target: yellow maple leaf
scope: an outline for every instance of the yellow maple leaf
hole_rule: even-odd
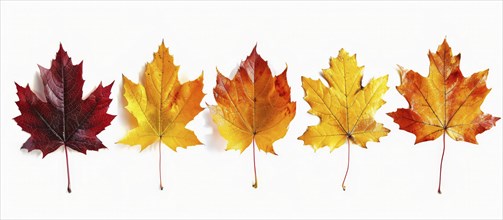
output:
[[[144,75],[144,86],[134,83],[123,75],[124,90],[125,90],[124,96],[127,102],[126,109],[133,115],[137,122],[137,126],[128,132],[126,136],[118,142],[124,144],[132,146],[140,145],[143,150],[157,141],[159,142],[159,163],[160,185],[161,190],[163,189],[161,175],[161,142],[176,152],[177,147],[185,148],[191,146],[202,144],[193,132],[185,127],[197,114],[204,109],[199,105],[204,95],[202,91],[203,85],[203,76],[202,74],[195,80],[180,84],[178,77],[179,66],[175,66],[173,56],[170,55],[168,50],[163,43],[159,47],[158,52],[154,53],[154,58],[152,62],[147,64]]]
[[[386,136],[390,131],[380,123],[377,123],[373,118],[375,113],[385,102],[381,97],[388,89],[387,83],[388,79],[388,75],[373,79],[363,88],[361,84],[363,67],[358,67],[356,59],[356,55],[350,56],[344,49],[340,49],[338,57],[330,59],[330,68],[323,70],[323,78],[328,82],[329,87],[325,86],[321,80],[314,80],[306,77],[302,77],[302,85],[306,94],[304,98],[312,108],[308,112],[320,118],[320,124],[313,126],[309,126],[305,132],[299,139],[304,141],[304,145],[310,145],[316,150],[327,145],[332,151],[347,142],[348,144],[348,164],[342,186],[345,191],[344,183],[349,169],[350,149],[350,141],[366,149],[367,141],[378,142],[380,137]]]
[[[276,154],[273,148],[273,142],[285,136],[289,124],[295,115],[296,108],[296,104],[290,100],[290,88],[287,81],[286,74],[286,68],[280,75],[273,77],[266,61],[261,58],[262,57],[256,53],[256,46],[246,60],[242,62],[236,74],[232,80],[224,76],[217,70],[217,82],[214,91],[214,96],[218,105],[208,106],[211,112],[212,118],[216,124],[221,135],[228,141],[227,145],[227,149],[244,151],[249,145],[253,143],[253,155],[255,178],[255,182],[252,187],[257,187],[257,181],[255,161],[255,141],[258,149],[268,153]]]
[[[419,73],[399,67],[398,71],[401,79],[401,85],[397,86],[397,90],[405,97],[409,104],[409,109],[401,108],[394,112],[388,113],[400,127],[400,129],[413,133],[416,137],[415,144],[436,139],[443,135],[443,148],[440,166],[438,193],[441,193],[442,166],[445,150],[445,134],[457,141],[465,141],[470,143],[477,144],[476,135],[492,128],[500,118],[481,112],[480,107],[490,90],[486,85],[488,69],[476,73],[465,79],[460,69],[460,54],[453,56],[452,51],[445,38],[443,42],[438,48],[436,53],[428,52],[430,63],[428,77],[423,77]]]

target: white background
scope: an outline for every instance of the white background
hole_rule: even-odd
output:
[[[442,144],[441,139],[414,145],[414,135],[400,130],[385,113],[408,105],[394,87],[399,84],[396,63],[427,75],[429,62],[427,56],[428,49],[434,51],[446,37],[455,54],[462,52],[461,69],[465,76],[489,68],[488,87],[492,89],[482,106],[482,111],[502,117],[502,2],[263,2],[9,2],[1,1],[1,218],[312,218],[502,218],[502,125],[500,120],[492,129],[478,136],[479,146],[448,139],[444,163],[443,194],[437,195],[438,171]],[[257,156],[259,189],[252,189],[253,173],[251,148],[240,154],[235,151],[224,151],[226,141],[221,138],[212,123],[207,108],[188,125],[205,145],[172,151],[163,147],[163,176],[166,190],[158,190],[157,146],[140,153],[139,148],[114,144],[131,128],[126,123],[127,113],[123,107],[121,73],[135,81],[163,39],[180,66],[181,81],[194,80],[204,69],[204,102],[215,104],[211,91],[215,84],[216,69],[229,76],[257,43],[259,52],[269,63],[274,73],[279,74],[288,63],[288,78],[292,91],[292,99],[297,102],[297,114],[284,138],[273,144],[279,156],[267,155],[261,151]],[[37,63],[48,68],[57,51],[60,41],[76,64],[84,59],[84,94],[88,94],[101,81],[107,84],[115,80],[109,113],[119,115],[99,137],[109,149],[84,155],[71,150],[70,159],[73,194],[66,193],[66,173],[64,153],[61,149],[41,159],[41,153],[19,150],[29,136],[11,119],[20,114],[15,103],[17,99],[14,83],[36,85],[40,83]],[[330,55],[335,57],[343,46],[350,54],[357,53],[359,65],[365,65],[364,86],[371,77],[389,74],[390,89],[384,98],[387,102],[376,115],[376,119],[392,130],[380,143],[370,143],[367,150],[353,145],[351,165],[345,193],[340,187],[346,166],[347,149],[343,147],[330,153],[326,148],[316,153],[297,139],[309,125],[317,124],[317,118],[307,113],[309,106],[303,99],[300,76],[318,78],[322,68],[327,68]]]

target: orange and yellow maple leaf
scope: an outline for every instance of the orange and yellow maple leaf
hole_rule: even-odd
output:
[[[256,51],[256,46],[246,60],[242,62],[236,74],[232,80],[224,76],[217,70],[217,83],[214,89],[214,96],[218,105],[209,106],[213,120],[216,124],[221,135],[228,141],[227,145],[227,149],[244,151],[249,145],[253,143],[253,152],[255,176],[255,182],[252,186],[257,187],[257,182],[255,160],[255,141],[259,150],[269,153],[276,154],[273,148],[273,142],[285,136],[289,124],[295,115],[296,109],[296,104],[290,100],[290,89],[286,76],[287,68],[280,75],[273,77],[270,69],[267,64]]]
[[[137,122],[137,127],[129,131],[125,137],[118,142],[124,144],[132,146],[140,145],[143,150],[157,141],[159,142],[159,173],[161,174],[160,162],[161,142],[176,152],[177,147],[185,148],[189,146],[200,145],[201,143],[196,136],[193,131],[186,128],[186,124],[192,120],[197,114],[204,109],[199,105],[204,95],[202,91],[203,85],[203,78],[202,74],[195,80],[180,84],[178,77],[179,66],[174,65],[174,60],[165,46],[163,42],[159,47],[158,52],[154,53],[154,60],[146,65],[144,77],[144,86],[132,82],[127,77],[123,76],[124,90],[124,96],[127,102],[126,109],[133,115]],[[159,187],[162,189],[162,179]]]
[[[413,133],[416,137],[415,143],[434,140],[443,135],[443,151],[441,160],[438,193],[442,193],[440,189],[443,157],[445,152],[445,134],[456,140],[477,144],[476,135],[493,127],[500,118],[481,112],[480,107],[490,90],[486,86],[488,70],[480,71],[465,79],[460,69],[460,54],[454,56],[446,40],[443,41],[435,54],[430,51],[428,55],[430,62],[428,77],[423,77],[419,73],[399,67],[398,72],[402,82],[396,89],[405,97],[409,104],[409,109],[400,108],[389,114],[399,126],[403,130]]]
[[[344,184],[349,168],[350,141],[366,149],[367,142],[371,141],[378,142],[380,137],[386,136],[390,131],[380,123],[377,123],[373,118],[375,113],[385,102],[382,97],[388,89],[387,83],[388,79],[388,75],[373,79],[363,88],[361,83],[363,67],[358,67],[356,59],[356,55],[350,56],[344,49],[340,49],[338,57],[330,59],[330,68],[323,70],[323,78],[328,82],[329,87],[325,86],[321,80],[314,80],[306,77],[302,77],[302,85],[306,94],[304,98],[312,108],[308,112],[320,118],[320,124],[313,126],[309,126],[305,132],[299,139],[304,141],[304,145],[310,145],[316,150],[325,146],[329,147],[331,151],[348,142],[348,165],[344,179],[341,186],[345,190]]]

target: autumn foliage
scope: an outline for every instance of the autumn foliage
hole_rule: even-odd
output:
[[[241,63],[237,72],[233,79],[230,79],[218,72],[217,75],[216,85],[213,91],[215,99],[218,105],[209,106],[213,120],[217,126],[219,133],[228,141],[226,149],[238,150],[242,152],[252,144],[253,150],[255,177],[255,182],[252,186],[257,187],[257,182],[255,160],[255,141],[258,149],[268,153],[276,154],[273,147],[273,142],[285,136],[289,124],[295,115],[296,109],[296,104],[290,100],[290,88],[288,84],[286,74],[287,68],[279,75],[273,77],[270,69],[267,63],[257,52],[255,47],[250,55]]]
[[[350,151],[350,142],[360,146],[366,149],[368,141],[378,142],[380,138],[388,134],[390,130],[374,120],[374,114],[385,102],[382,97],[388,89],[387,83],[388,79],[387,75],[371,80],[364,88],[362,85],[362,76],[363,66],[357,66],[356,55],[350,56],[344,49],[340,49],[338,57],[330,59],[330,68],[322,70],[322,77],[329,83],[326,87],[321,80],[314,80],[306,77],[302,77],[302,85],[306,94],[304,98],[312,108],[308,112],[320,118],[320,124],[313,126],[309,126],[305,132],[299,139],[304,141],[304,144],[312,146],[316,150],[326,146],[333,150],[348,142],[348,165],[346,170],[346,174],[342,183],[342,187],[345,191],[346,188],[344,183],[349,169]]]
[[[83,64],[73,65],[72,61],[61,45],[49,69],[39,66],[43,93],[37,95],[28,85],[24,87],[16,84],[18,99],[16,103],[22,115],[13,118],[20,127],[31,135],[21,148],[29,151],[40,150],[43,158],[63,146],[66,158],[67,176],[67,192],[71,192],[69,161],[69,148],[84,154],[89,150],[96,151],[106,147],[96,136],[109,125],[115,116],[107,113],[111,100],[110,96],[113,82],[105,87],[101,83],[84,99],[82,88],[84,84],[82,73]],[[476,136],[492,128],[500,118],[484,113],[480,108],[490,90],[486,85],[489,69],[477,72],[465,78],[460,69],[460,54],[454,56],[445,39],[435,53],[429,52],[429,74],[425,77],[418,73],[399,66],[398,71],[401,82],[397,89],[409,103],[409,108],[400,108],[388,114],[400,128],[415,135],[415,144],[436,139],[442,136],[443,143],[437,192],[441,194],[442,168],[446,145],[446,135],[455,140],[477,144]],[[212,91],[217,105],[207,105],[219,133],[227,142],[226,149],[243,152],[251,145],[253,154],[254,182],[252,186],[257,189],[256,149],[276,155],[273,143],[285,136],[296,113],[296,103],[291,100],[291,89],[287,80],[287,67],[278,75],[274,76],[267,62],[258,54],[256,45],[249,56],[241,64],[233,77],[226,77],[217,70],[216,84]],[[301,78],[306,101],[310,105],[309,113],[319,118],[319,124],[309,126],[298,139],[315,150],[326,147],[332,151],[347,143],[347,169],[341,187],[346,190],[345,182],[349,172],[351,143],[366,149],[369,142],[379,142],[382,137],[387,136],[390,130],[374,119],[377,112],[385,103],[383,97],[388,89],[388,75],[370,79],[366,86],[362,84],[364,67],[357,64],[356,56],[341,49],[338,56],[329,60],[329,68],[322,70],[322,79]],[[117,143],[133,146],[140,146],[142,151],[154,143],[158,143],[159,161],[159,186],[162,191],[161,149],[163,144],[173,150],[202,144],[193,131],[187,128],[187,124],[202,111],[201,102],[203,98],[203,73],[196,79],[183,83],[179,82],[179,66],[174,65],[174,59],[163,41],[150,63],[146,64],[144,72],[139,83],[135,83],[123,75],[123,95],[126,103],[125,107],[132,117],[132,128]]]
[[[19,101],[16,102],[22,114],[14,119],[23,130],[32,135],[21,147],[29,151],[40,150],[44,157],[63,146],[65,150],[68,182],[67,191],[71,193],[68,155],[68,148],[84,154],[89,150],[97,151],[102,148],[106,148],[96,135],[102,131],[109,125],[115,116],[108,114],[107,111],[112,100],[109,97],[113,83],[103,87],[101,83],[86,99],[82,100],[83,94],[82,89],[84,82],[82,75],[82,62],[74,66],[71,59],[61,45],[49,70],[39,65],[45,100],[41,99],[30,89],[29,85],[23,87],[16,84]]]
[[[460,54],[454,56],[446,40],[444,40],[435,53],[429,52],[428,57],[430,61],[429,74],[426,78],[416,72],[399,67],[399,72],[401,83],[396,89],[407,99],[410,108],[400,108],[389,114],[400,127],[400,129],[413,133],[416,137],[415,143],[434,140],[443,135],[443,151],[441,160],[438,193],[441,193],[440,185],[441,181],[442,164],[445,150],[445,134],[457,141],[462,141],[477,144],[476,135],[481,133],[493,127],[500,118],[481,112],[480,107],[490,90],[486,85],[488,70],[484,70],[473,74],[465,79],[460,69]]]
[[[142,150],[156,142],[159,142],[159,165],[160,189],[163,189],[161,174],[161,142],[170,148],[175,151],[177,147],[187,148],[189,146],[193,146],[202,144],[194,133],[194,132],[186,128],[187,123],[193,120],[196,115],[204,109],[199,105],[204,95],[202,91],[203,85],[203,78],[202,73],[197,79],[181,84],[178,79],[178,74],[179,66],[174,65],[174,58],[170,54],[163,41],[158,50],[154,55],[154,60],[146,65],[144,76],[144,85],[134,83],[123,75],[124,91],[124,96],[127,102],[126,109],[133,115],[137,122],[137,126],[128,132],[118,143],[129,145],[131,146],[140,145]]]

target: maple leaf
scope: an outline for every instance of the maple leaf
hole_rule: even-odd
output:
[[[199,105],[204,95],[202,91],[203,85],[203,76],[202,74],[195,80],[180,84],[178,77],[179,66],[174,65],[174,58],[170,54],[163,41],[158,50],[154,55],[153,62],[147,63],[144,75],[144,87],[140,84],[135,84],[123,75],[124,91],[124,96],[127,102],[126,109],[133,115],[137,122],[137,127],[129,131],[125,137],[121,139],[118,143],[126,144],[131,146],[140,145],[142,151],[155,142],[159,141],[159,167],[160,189],[163,190],[161,171],[161,142],[176,152],[177,147],[188,148],[186,147],[202,144],[193,132],[185,127],[187,123],[194,119],[197,114],[204,109]]]
[[[350,142],[365,148],[368,141],[379,142],[379,138],[387,135],[390,131],[380,123],[376,122],[373,117],[376,112],[385,102],[381,97],[388,89],[387,85],[388,75],[373,79],[363,88],[361,83],[363,67],[358,67],[356,59],[356,55],[350,56],[344,49],[340,49],[338,57],[330,59],[330,68],[322,70],[322,76],[328,82],[329,87],[325,86],[321,80],[314,80],[306,77],[302,77],[302,85],[306,94],[304,98],[312,108],[308,112],[320,118],[320,123],[315,126],[309,126],[303,135],[299,137],[299,140],[303,140],[305,145],[311,145],[316,150],[327,145],[332,151],[347,142],[348,150],[348,162],[345,176],[341,186],[345,191],[345,181],[349,170],[350,154]]]
[[[43,158],[63,146],[65,151],[68,183],[67,188],[68,193],[71,193],[69,164],[68,159],[68,147],[85,155],[87,150],[97,151],[102,148],[106,148],[96,135],[102,131],[109,125],[115,116],[106,113],[112,100],[109,97],[113,82],[104,88],[101,83],[86,99],[82,101],[82,89],[84,82],[82,75],[83,64],[73,65],[71,59],[61,45],[49,70],[39,65],[44,92],[45,100],[41,100],[28,86],[23,87],[16,84],[19,101],[15,102],[22,114],[14,119],[23,130],[31,134],[30,138],[23,144],[22,149],[42,151]]]
[[[428,54],[430,62],[429,73],[428,77],[424,77],[416,72],[399,67],[398,72],[402,82],[396,89],[405,97],[409,104],[409,109],[400,108],[389,114],[399,126],[403,130],[413,133],[416,137],[415,144],[436,139],[443,135],[443,148],[440,166],[438,193],[441,193],[442,164],[445,151],[445,134],[457,141],[462,141],[477,144],[475,136],[493,127],[500,118],[481,112],[480,107],[490,90],[486,86],[488,70],[478,72],[465,79],[459,67],[460,61],[460,54],[453,57],[451,49],[445,38],[434,55],[430,50]]]
[[[242,153],[252,142],[255,181],[252,187],[257,188],[258,185],[257,180],[255,158],[255,141],[259,150],[276,155],[272,143],[285,136],[289,124],[295,115],[296,108],[296,104],[290,100],[290,88],[288,84],[286,76],[287,68],[278,76],[273,77],[270,69],[267,63],[257,52],[255,46],[250,55],[242,62],[236,74],[232,80],[224,76],[217,70],[217,74],[216,85],[213,91],[215,99],[218,105],[208,106],[210,110],[212,117],[218,128],[219,133],[228,141],[227,146],[227,150],[240,150]]]

